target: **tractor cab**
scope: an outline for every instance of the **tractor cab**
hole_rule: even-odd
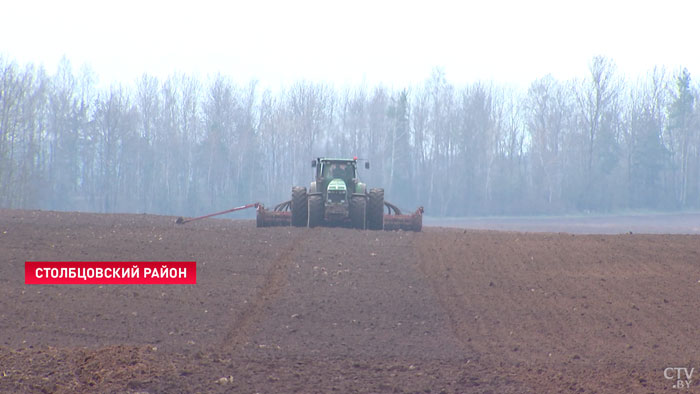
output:
[[[312,162],[312,167],[316,167],[316,175],[315,190],[324,194],[332,190],[335,198],[340,190],[346,194],[343,199],[345,201],[349,194],[354,193],[359,182],[357,168],[357,157],[350,159],[318,158]],[[369,163],[365,162],[365,168],[369,168]]]
[[[349,162],[335,162],[327,161],[321,163],[320,174],[322,179],[340,179],[348,183],[357,178],[356,173],[355,163]]]

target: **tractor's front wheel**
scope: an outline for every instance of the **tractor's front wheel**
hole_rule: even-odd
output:
[[[369,190],[369,201],[367,211],[367,225],[370,230],[383,230],[384,206],[384,189],[380,188],[374,188]]]
[[[298,227],[302,227],[306,226],[307,222],[308,211],[307,202],[307,192],[306,187],[300,187],[296,186],[292,188],[291,211],[291,222],[292,226]]]
[[[308,227],[316,227],[322,224],[323,219],[324,215],[324,207],[322,197],[321,195],[312,195],[308,197]]]
[[[353,228],[365,230],[366,226],[367,200],[365,195],[353,195],[350,200],[349,205],[349,213],[352,225]]]

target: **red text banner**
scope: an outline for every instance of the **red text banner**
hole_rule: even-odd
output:
[[[196,284],[196,262],[169,261],[153,262],[87,262],[67,261],[63,262],[51,261],[26,261],[25,266],[25,284],[63,284],[68,285],[81,284],[98,285],[153,284],[177,284],[181,285]]]

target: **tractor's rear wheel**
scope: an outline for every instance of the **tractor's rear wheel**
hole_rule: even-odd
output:
[[[307,192],[306,187],[300,187],[296,186],[292,188],[291,211],[291,222],[292,226],[299,227],[303,227],[307,225],[308,208],[307,203]]]
[[[367,201],[365,196],[355,195],[351,197],[349,204],[349,213],[352,225],[353,228],[365,230],[366,226]]]
[[[322,224],[323,219],[324,215],[324,207],[322,197],[321,195],[312,195],[308,197],[308,227],[316,227]]]
[[[367,210],[367,227],[371,230],[383,230],[384,206],[384,189],[380,188],[374,188],[369,190],[369,200]]]

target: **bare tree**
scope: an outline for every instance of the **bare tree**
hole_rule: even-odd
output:
[[[548,212],[562,210],[562,183],[564,176],[563,167],[562,146],[565,133],[569,130],[571,106],[566,87],[549,75],[532,83],[528,91],[528,95],[525,101],[525,116],[530,139],[530,164],[529,185],[534,193],[533,210],[540,212]]]
[[[615,74],[615,66],[611,59],[598,56],[593,59],[589,66],[589,77],[580,86],[576,94],[581,125],[585,138],[587,149],[585,167],[583,173],[585,182],[580,185],[581,198],[580,203],[580,208],[591,209],[601,208],[601,204],[609,204],[612,200],[608,194],[611,189],[607,189],[605,179],[616,166],[618,157],[617,137],[619,122],[619,109],[617,100],[620,93],[620,83]]]

